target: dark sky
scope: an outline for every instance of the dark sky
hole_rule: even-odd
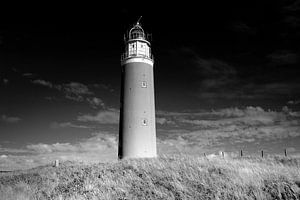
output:
[[[92,132],[107,131],[116,134],[118,128],[115,123],[104,122],[100,119],[82,118],[89,116],[99,117],[103,113],[114,119],[119,107],[120,77],[120,56],[123,51],[123,34],[142,16],[141,24],[146,32],[152,33],[152,48],[155,58],[154,70],[155,74],[156,110],[161,114],[160,119],[171,120],[176,114],[188,112],[195,113],[233,108],[240,109],[247,113],[249,107],[264,111],[281,112],[283,107],[285,111],[298,112],[300,103],[300,81],[299,54],[300,18],[295,14],[299,11],[300,1],[287,0],[285,1],[241,1],[237,2],[229,1],[184,5],[177,3],[166,5],[149,5],[109,7],[87,6],[68,9],[54,5],[44,5],[37,9],[16,9],[0,21],[0,114],[2,121],[0,125],[0,147],[7,155],[10,148],[24,148],[28,150],[28,145],[62,143],[78,144],[79,140],[90,138]],[[158,126],[159,130],[187,130],[184,124],[177,124],[173,127],[163,127],[169,121],[161,121]],[[158,136],[163,138],[163,132]]]

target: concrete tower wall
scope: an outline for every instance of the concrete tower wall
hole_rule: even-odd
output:
[[[149,60],[140,58],[139,59],[147,61],[148,62],[137,61],[135,57],[127,60],[122,66],[122,83],[121,104],[120,121],[119,154],[119,158],[129,158],[152,157],[156,157],[156,139],[155,116],[154,78],[153,75],[153,62]]]

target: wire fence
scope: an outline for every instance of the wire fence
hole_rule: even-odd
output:
[[[242,157],[251,156],[255,155],[255,154],[252,153],[247,155],[244,150],[240,150],[239,153],[234,156],[235,157]],[[262,150],[258,152],[257,153],[256,155],[260,155],[258,156],[262,158],[263,158],[269,155],[274,155],[272,154],[267,154],[267,152],[263,150]],[[283,154],[276,154],[276,156],[284,155],[282,156],[287,157],[289,157],[288,149],[283,149],[285,150],[281,153]],[[224,157],[226,156],[226,152],[222,151],[220,151],[219,154],[219,156]],[[204,153],[203,156],[206,157],[209,155],[206,153]]]

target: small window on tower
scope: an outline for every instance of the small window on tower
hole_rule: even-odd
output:
[[[147,87],[147,82],[146,81],[142,81],[142,87],[145,88]]]
[[[147,119],[143,119],[142,121],[142,125],[145,126],[147,126],[148,122],[147,124]]]

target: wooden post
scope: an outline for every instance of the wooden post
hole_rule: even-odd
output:
[[[243,150],[240,151],[240,156],[243,157]]]
[[[57,167],[59,167],[59,160],[55,160],[54,166]]]
[[[206,153],[204,153],[204,157],[206,157]]]
[[[285,157],[287,157],[287,149],[284,150]]]
[[[224,152],[222,150],[222,156],[224,159]]]
[[[261,153],[262,159],[264,156],[264,151],[262,149]]]

